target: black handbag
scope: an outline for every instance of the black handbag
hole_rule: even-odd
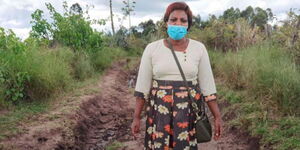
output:
[[[203,96],[201,95],[200,105],[196,105],[198,104],[193,100],[191,95],[189,86],[188,85],[184,74],[180,64],[176,55],[173,49],[171,42],[167,39],[166,39],[168,43],[170,50],[171,50],[175,60],[180,72],[184,82],[186,89],[187,87],[188,93],[189,103],[191,104],[194,112],[195,112],[196,116],[195,125],[196,133],[197,143],[202,143],[211,141],[212,135],[212,128],[207,115],[205,111],[205,104]]]

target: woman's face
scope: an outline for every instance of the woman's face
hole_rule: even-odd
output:
[[[175,10],[172,12],[171,13],[168,20],[167,25],[169,24],[172,25],[177,25],[184,26],[188,27],[188,17],[185,11],[181,10]]]

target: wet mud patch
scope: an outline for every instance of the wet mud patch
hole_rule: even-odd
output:
[[[73,117],[77,122],[73,129],[74,135],[73,140],[65,141],[58,143],[56,147],[57,150],[62,149],[78,149],[83,150],[104,149],[111,144],[116,141],[120,142],[124,142],[132,139],[130,132],[130,125],[132,121],[133,110],[134,112],[133,105],[134,103],[129,101],[135,101],[134,97],[127,87],[128,79],[128,73],[124,72],[120,66],[123,66],[119,64],[112,67],[113,68],[106,73],[110,76],[104,76],[102,80],[101,87],[101,93],[97,96],[90,99],[82,104],[77,112]],[[127,147],[123,143],[122,148]]]

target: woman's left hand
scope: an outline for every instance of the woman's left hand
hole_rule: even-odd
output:
[[[218,140],[221,136],[222,132],[222,119],[220,118],[215,118],[214,123],[214,130],[215,128],[214,136],[214,140]]]

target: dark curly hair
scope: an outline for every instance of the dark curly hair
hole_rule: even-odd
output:
[[[168,6],[164,15],[164,18],[163,19],[165,23],[168,22],[169,17],[171,13],[175,10],[182,10],[186,12],[188,19],[188,31],[192,25],[192,16],[193,16],[191,11],[188,5],[184,2],[175,2],[173,3]]]

